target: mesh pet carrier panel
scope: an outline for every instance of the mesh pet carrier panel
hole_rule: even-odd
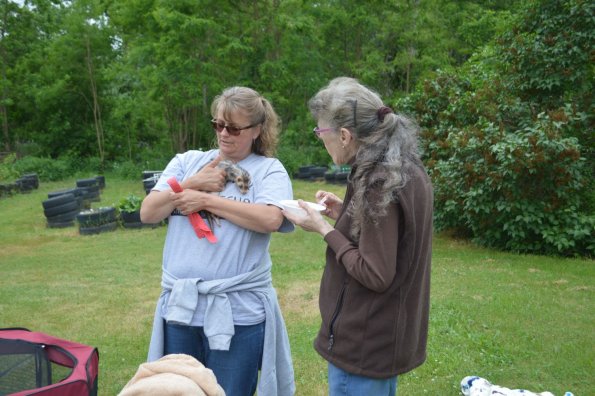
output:
[[[51,365],[45,353],[44,347],[41,345],[20,340],[8,340],[0,339],[0,395],[4,395],[17,392],[28,389],[32,389],[42,387],[51,384]]]
[[[98,350],[93,347],[61,339],[37,332],[31,332],[25,329],[0,329],[0,395],[23,396],[31,395],[46,396],[96,396],[98,387]]]

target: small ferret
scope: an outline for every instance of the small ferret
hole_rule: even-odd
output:
[[[217,164],[217,168],[222,169],[226,172],[226,182],[230,182],[235,183],[241,193],[246,194],[249,189],[251,181],[251,176],[246,170],[230,160],[222,160]],[[204,214],[208,222],[209,226],[213,231],[214,225],[220,226],[219,217],[207,211],[203,211]]]
[[[217,168],[223,169],[226,173],[226,182],[231,182],[235,183],[242,194],[246,194],[248,192],[251,181],[250,174],[243,168],[229,160],[223,160],[218,163]]]

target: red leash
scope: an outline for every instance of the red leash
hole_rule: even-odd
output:
[[[188,215],[188,218],[195,232],[199,239],[206,237],[207,240],[212,243],[216,243],[217,239],[209,227],[198,213],[194,212]],[[166,181],[170,186],[174,192],[179,193],[183,191],[183,190],[178,182],[175,177],[172,177]]]

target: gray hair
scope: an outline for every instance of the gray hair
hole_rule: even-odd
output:
[[[355,156],[354,171],[351,178],[354,188],[354,194],[350,205],[347,209],[352,218],[351,237],[358,242],[363,222],[368,221],[376,224],[379,218],[385,215],[387,206],[396,198],[396,192],[405,186],[409,178],[408,173],[412,165],[421,164],[417,141],[418,127],[412,120],[387,108],[378,94],[361,84],[354,78],[340,77],[334,79],[309,101],[309,108],[312,115],[317,121],[322,120],[338,131],[341,127],[348,129],[360,146]],[[372,192],[380,198],[372,203],[367,200]]]

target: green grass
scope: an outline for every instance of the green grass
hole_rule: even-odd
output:
[[[541,391],[549,390],[557,396],[569,389],[577,396],[592,394],[594,388],[595,328],[594,301],[595,279],[594,261],[518,255],[479,248],[438,234],[434,239],[431,322],[427,362],[419,368],[399,378],[399,396],[459,395],[459,381],[466,375],[480,375],[499,385]],[[79,236],[76,228],[46,229],[41,203],[48,192],[76,185],[73,180],[43,184],[31,193],[0,199],[0,327],[23,327],[98,347],[100,354],[100,395],[116,395],[145,359],[155,303],[159,295],[161,256],[166,228],[134,230],[124,229],[97,235]],[[290,234],[275,234],[272,241],[273,275],[289,332],[295,369],[298,395],[326,395],[326,364],[313,350],[312,343],[319,326],[317,299],[319,281],[324,265],[324,244],[318,236],[299,230]],[[130,193],[144,196],[142,182],[126,181],[107,175],[101,202],[93,207],[112,205]],[[345,187],[294,181],[295,198],[311,199],[317,189],[329,189],[342,196]]]

